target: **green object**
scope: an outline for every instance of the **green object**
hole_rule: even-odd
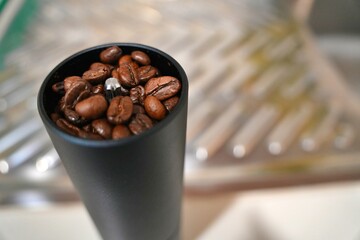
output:
[[[4,7],[8,1],[6,0],[0,0],[0,14],[1,14],[4,8]]]
[[[3,36],[0,40],[0,69],[4,69],[4,62],[6,55],[17,47],[23,44],[25,34],[31,20],[35,14],[38,7],[36,0],[24,0],[22,4],[18,9],[10,23],[7,27]],[[6,8],[13,1],[4,0],[0,0],[0,21],[5,21],[4,17],[5,11],[10,11]]]

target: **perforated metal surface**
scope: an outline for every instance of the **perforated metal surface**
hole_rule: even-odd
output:
[[[359,130],[357,125],[359,110],[348,107],[347,94],[340,95],[324,85],[319,66],[313,65],[306,54],[306,43],[298,25],[291,17],[287,8],[271,1],[107,1],[38,1],[40,7],[26,34],[24,44],[6,57],[5,67],[0,74],[0,201],[6,202],[20,191],[36,190],[61,196],[73,193],[73,189],[45,132],[36,110],[36,95],[42,81],[50,70],[68,56],[87,47],[109,42],[138,42],[156,47],[172,55],[184,67],[190,81],[190,90],[188,128],[188,139],[185,176],[185,187],[197,190],[227,186],[263,186],[306,181],[320,177],[327,180],[359,175]]]

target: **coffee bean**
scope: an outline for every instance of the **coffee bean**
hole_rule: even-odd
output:
[[[100,135],[85,131],[73,125],[62,118],[61,118],[56,121],[56,125],[61,129],[66,132],[74,136],[80,137],[86,139],[98,140],[102,140],[102,138]]]
[[[116,66],[117,68],[117,66],[110,64],[106,64],[106,67],[107,65],[111,73],[115,68]]]
[[[144,107],[147,114],[152,118],[158,120],[162,120],[166,115],[166,109],[164,105],[155,97],[150,95],[151,96],[147,96],[144,101]]]
[[[66,77],[63,82],[64,82],[64,90],[67,91],[68,91],[68,90],[74,82],[81,80],[82,80],[82,78],[78,76],[68,76],[70,77]]]
[[[103,67],[100,67],[96,69],[91,69],[83,73],[82,78],[83,79],[91,83],[92,84],[97,84],[102,82],[106,80],[111,74],[109,67],[108,68],[105,64]]]
[[[83,126],[82,125],[82,129],[87,132],[90,132],[95,133],[95,132],[91,124],[92,123],[88,124],[87,124]]]
[[[101,51],[100,55],[100,59],[103,63],[107,63],[110,64],[115,62],[118,61],[118,60],[122,54],[122,49],[116,46],[113,46]]]
[[[110,123],[115,124],[121,124],[127,122],[130,118],[132,114],[133,110],[133,103],[130,97],[126,96],[117,96],[111,100],[109,107],[107,110],[107,118]]]
[[[145,90],[143,86],[139,85],[130,89],[130,97],[134,104],[139,104],[143,105],[144,104],[145,94]]]
[[[158,69],[150,65],[146,65],[148,66],[143,66],[138,68],[137,71],[139,80],[141,83],[145,83],[150,79],[156,77],[158,74]]]
[[[62,117],[61,116],[59,113],[55,112],[53,114],[52,112],[50,116],[53,122],[55,122]]]
[[[163,103],[165,107],[167,110],[168,111],[170,112],[177,104],[179,100],[179,97],[177,96],[173,96],[175,97],[172,97],[168,99],[163,101]]]
[[[110,139],[112,136],[112,127],[110,123],[108,122],[106,118],[101,118],[103,119],[99,119],[93,120],[91,124],[93,131],[101,136],[105,139]]]
[[[131,114],[136,115],[137,113],[141,113],[145,114],[146,113],[144,107],[138,104],[134,104],[133,107],[133,113]]]
[[[138,113],[138,115],[137,113],[131,122],[130,121],[129,128],[130,130],[133,134],[138,135],[149,129],[153,127],[153,123],[152,121],[146,114]]]
[[[133,51],[131,54],[132,59],[137,62],[141,64],[142,65],[148,65],[152,62],[151,61],[149,57],[145,52],[141,51]]]
[[[89,68],[91,70],[96,70],[100,68],[109,68],[109,66],[103,63],[99,62],[95,62],[91,64]]]
[[[88,123],[87,119],[86,119],[80,115],[80,114],[73,110],[69,108],[65,108],[63,112],[64,115],[66,120],[71,123],[78,126],[81,126],[87,123]]]
[[[88,132],[81,130],[80,130],[78,134],[78,137],[86,139],[97,140],[103,140],[103,138],[99,135],[95,133]]]
[[[81,116],[86,119],[95,119],[101,117],[107,110],[108,105],[106,100],[104,96],[99,94],[96,94],[77,103],[75,107],[75,111]]]
[[[139,80],[138,76],[137,71],[138,66],[133,62],[129,63],[125,63],[120,65],[118,69],[119,76],[119,80],[122,85],[126,87],[134,87],[138,85],[139,84]]]
[[[92,93],[97,94],[104,94],[104,86],[103,84],[99,84],[97,85],[92,87]]]
[[[120,125],[116,125],[113,129],[112,134],[112,139],[119,139],[127,137],[131,135],[131,133],[129,129],[125,125],[119,124]]]
[[[156,97],[161,101],[169,98],[176,95],[179,91],[181,89],[181,85],[180,81],[176,78],[171,76],[163,76],[161,77],[153,78],[148,81],[145,85],[145,91],[146,95],[152,95]]]
[[[65,102],[65,96],[64,96],[61,98],[60,99],[55,109],[55,112],[60,114],[61,113],[63,112],[66,107]]]
[[[71,86],[66,92],[64,98],[64,102],[65,106],[69,108],[73,108],[77,103],[78,102],[89,96],[91,92],[91,88],[92,86],[87,82],[83,80],[79,80],[79,81],[74,82]]]
[[[70,124],[69,122],[62,118],[58,118],[55,123],[59,128],[68,133],[75,136],[78,136],[80,129],[74,125]]]
[[[120,74],[119,76],[118,69],[116,68],[114,68],[111,73],[111,75],[114,79],[115,78],[119,80],[120,78]]]
[[[118,62],[118,65],[121,65],[125,63],[129,63],[133,62],[133,60],[131,56],[132,55],[124,55],[122,56],[121,56]]]
[[[64,86],[64,82],[58,82],[52,85],[52,90],[56,93],[60,94],[64,94],[65,93]]]

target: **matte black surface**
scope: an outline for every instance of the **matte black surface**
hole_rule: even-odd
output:
[[[74,184],[100,233],[105,240],[156,240],[179,239],[179,231],[182,194],[187,110],[188,83],[185,72],[175,60],[166,54],[156,49],[143,45],[126,43],[115,43],[120,47],[128,53],[135,49],[147,52],[152,60],[152,65],[158,67],[163,75],[171,75],[176,77],[183,83],[179,103],[169,115],[151,129],[138,136],[134,136],[120,140],[107,140],[101,141],[80,139],[61,131],[51,120],[49,116],[58,100],[51,91],[52,84],[70,75],[79,75],[88,68],[91,63],[98,60],[98,56],[101,51],[115,42],[85,50],[74,55],[63,61],[47,76],[40,89],[38,97],[38,109],[47,131],[70,177]]]

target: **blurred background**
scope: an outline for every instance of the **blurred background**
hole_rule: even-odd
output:
[[[37,112],[36,101],[37,91],[48,72],[69,55],[88,47],[109,42],[135,42],[154,46],[170,54],[184,67],[190,82],[188,124],[184,182],[183,239],[291,239],[360,239],[360,185],[360,5],[358,0],[294,0],[290,1],[272,0],[198,0],[138,0],[134,1],[64,0],[0,0],[0,240],[41,239],[99,239],[43,127]],[[305,215],[316,212],[317,217]]]

